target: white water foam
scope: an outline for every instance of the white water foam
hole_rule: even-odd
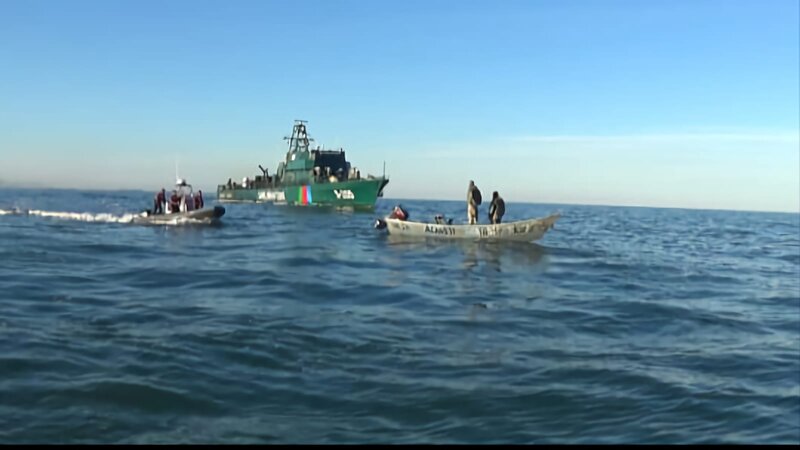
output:
[[[154,221],[150,221],[146,223],[157,225],[169,225],[178,226],[183,225],[204,224],[208,224],[213,222],[209,219],[196,219],[183,217],[181,218],[174,218],[160,217]]]
[[[80,221],[89,222],[122,223],[132,223],[134,219],[142,216],[138,214],[126,214],[119,216],[107,213],[85,213],[63,212],[51,211],[29,210],[28,215],[44,217],[48,217]]]
[[[74,220],[85,222],[112,223],[135,223],[143,225],[169,225],[173,226],[205,224],[211,223],[211,221],[206,219],[193,219],[185,217],[176,217],[160,216],[154,220],[147,220],[145,213],[116,215],[107,213],[81,213],[57,211],[44,211],[32,209],[27,211],[13,210],[0,210],[0,215],[7,214],[26,214],[31,216],[48,217],[59,219]]]
[[[132,223],[156,225],[167,225],[174,226],[200,224],[207,224],[212,222],[207,219],[195,219],[183,217],[178,217],[160,216],[154,219],[146,220],[145,213],[116,215],[108,213],[85,213],[33,210],[21,210],[16,208],[7,210],[0,209],[0,216],[5,215],[26,215],[87,222],[108,223]]]

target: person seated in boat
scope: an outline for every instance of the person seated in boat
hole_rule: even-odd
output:
[[[436,224],[445,225],[443,224],[452,225],[453,218],[446,219],[444,215],[442,214],[437,214],[434,218]]]
[[[160,192],[157,193],[154,199],[154,203],[153,214],[164,214],[164,205],[166,201],[165,190],[163,187]]]
[[[170,198],[169,207],[169,213],[175,213],[179,212],[180,208],[180,200],[181,200],[176,190],[173,190]]]
[[[408,220],[409,216],[408,212],[400,205],[396,205],[392,212],[389,216],[389,218],[397,219],[403,221],[404,221]]]
[[[497,191],[494,190],[491,204],[489,210],[489,219],[492,224],[500,224],[503,216],[505,212],[505,207],[504,200],[499,195]]]
[[[470,180],[468,189],[467,196],[468,221],[470,225],[478,223],[478,207],[482,202],[481,192],[472,180]]]
[[[202,195],[202,191],[198,190],[194,197],[194,208],[198,210],[203,208],[204,206],[204,201]]]

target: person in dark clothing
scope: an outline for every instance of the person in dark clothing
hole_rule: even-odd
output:
[[[170,205],[169,212],[172,213],[176,213],[180,211],[180,198],[177,193],[177,191],[173,190],[170,200]]]
[[[450,225],[452,225],[453,219],[451,218],[447,218],[442,214],[436,214],[434,218],[436,224],[445,225],[445,224]]]
[[[165,194],[165,190],[163,187],[160,192],[157,193],[154,199],[154,203],[153,214],[164,214],[164,204],[166,200]]]
[[[467,195],[467,199],[468,219],[469,224],[478,224],[478,207],[482,202],[481,193],[472,179],[469,184]]]
[[[494,190],[491,204],[489,210],[489,218],[492,224],[500,224],[503,216],[505,212],[505,207],[504,200],[499,195],[497,191]]]
[[[198,190],[197,194],[195,194],[194,201],[194,208],[195,210],[202,209],[204,206],[204,201],[202,195],[202,191]]]

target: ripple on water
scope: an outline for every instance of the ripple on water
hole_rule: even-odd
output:
[[[545,443],[799,443],[800,353],[800,259],[797,215],[575,206],[507,204],[509,220],[561,211],[564,217],[538,244],[495,245],[396,240],[371,229],[372,221],[398,201],[381,199],[374,214],[301,211],[267,205],[227,205],[222,227],[148,227],[15,214],[0,214],[0,441],[7,443],[460,443],[472,444]],[[149,204],[153,194],[0,191],[0,204],[44,211],[68,204],[77,212],[123,216],[128,205]],[[464,216],[461,202],[402,201],[413,217]]]

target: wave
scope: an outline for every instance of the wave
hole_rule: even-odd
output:
[[[122,223],[132,223],[136,217],[143,217],[138,214],[126,214],[118,216],[108,213],[84,213],[64,212],[52,211],[28,210],[26,214],[33,216],[48,217],[55,218],[88,222]]]
[[[212,223],[206,219],[197,219],[182,217],[172,217],[164,216],[155,219],[151,218],[147,220],[145,213],[129,213],[118,215],[107,213],[88,213],[36,210],[25,210],[14,208],[5,210],[0,209],[0,216],[5,215],[22,215],[43,217],[86,222],[107,223],[121,223],[126,224],[130,223],[158,225],[181,225],[204,224]]]

